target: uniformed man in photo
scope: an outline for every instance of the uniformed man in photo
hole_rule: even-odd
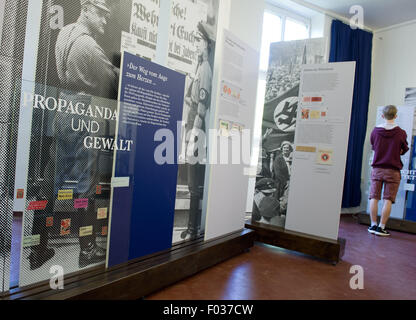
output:
[[[205,139],[207,135],[200,136],[201,131],[205,133],[208,127],[209,115],[209,110],[211,98],[212,70],[208,60],[209,58],[211,41],[202,24],[198,26],[200,36],[197,43],[199,58],[196,74],[191,86],[190,96],[186,97],[185,100],[189,107],[189,110],[186,124],[187,158],[193,156],[201,160],[201,156],[195,148],[195,141],[202,138]],[[190,205],[188,225],[187,229],[181,233],[181,238],[185,239],[190,235],[192,239],[199,235],[201,224],[201,214],[200,203],[202,199],[205,175],[205,165],[200,163],[193,164],[187,161],[188,179],[188,184],[190,195]]]
[[[59,34],[56,44],[56,59],[58,75],[61,82],[61,87],[74,91],[100,97],[110,98],[117,98],[117,94],[119,74],[119,70],[110,62],[102,48],[97,43],[97,37],[104,35],[105,29],[110,12],[104,0],[81,0],[81,13],[77,22],[64,27]]]
[[[92,232],[79,236],[80,249],[79,258],[79,268],[104,261],[107,251],[96,244],[96,238],[97,210],[96,206],[97,190],[104,168],[111,168],[112,156],[103,150],[86,150],[83,144],[84,138],[91,134],[85,130],[75,131],[71,125],[71,121],[75,123],[87,122],[92,119],[87,117],[57,112],[53,118],[54,142],[50,149],[50,157],[47,165],[44,185],[40,192],[40,196],[48,200],[48,205],[44,211],[35,212],[32,233],[34,235],[40,235],[40,245],[33,247],[29,257],[31,270],[38,269],[55,255],[54,249],[48,247],[48,231],[45,227],[44,218],[53,216],[53,212],[68,212],[67,216],[73,220],[77,219],[81,228],[92,228]],[[117,97],[119,69],[110,62],[104,51],[97,42],[97,38],[104,35],[107,21],[111,12],[104,0],[81,0],[81,10],[79,18],[76,22],[66,26],[60,31],[56,42],[55,51],[57,71],[60,82],[58,86],[62,88],[59,94],[59,98],[75,103],[91,104],[94,97],[113,99]],[[80,209],[65,207],[62,201],[56,201],[58,191],[72,189],[74,199],[88,199],[88,207]],[[108,123],[100,124],[100,135],[110,134]],[[71,230],[71,234],[78,233],[78,230]]]

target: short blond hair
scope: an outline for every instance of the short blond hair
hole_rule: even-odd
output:
[[[397,107],[393,105],[389,105],[385,107],[384,106],[383,112],[383,116],[384,114],[385,119],[389,120],[393,120],[397,114]]]

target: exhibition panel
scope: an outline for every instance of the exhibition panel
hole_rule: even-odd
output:
[[[408,139],[411,135],[411,140],[413,144],[408,145],[413,147],[411,147],[411,153],[408,155],[411,156],[410,163],[409,171],[407,173],[407,166],[404,166],[405,171],[404,174],[404,180],[407,182],[405,190],[407,191],[406,204],[406,210],[404,215],[404,219],[411,221],[416,222],[416,201],[415,186],[414,188],[416,177],[416,145],[415,141],[416,131],[415,133],[416,127],[413,121],[413,128],[412,133],[408,132]],[[406,88],[405,99],[405,105],[414,109],[416,106],[416,88]],[[416,117],[413,118],[415,121]]]
[[[202,197],[204,188],[205,164],[190,164],[185,151],[198,141],[198,137],[189,137],[193,129],[205,132],[210,115],[213,67],[217,29],[218,0],[191,0],[171,1],[137,0],[82,0],[78,1],[60,0],[40,1],[28,0],[29,10],[17,13],[24,18],[28,16],[26,37],[22,41],[25,51],[23,62],[23,76],[13,81],[23,89],[12,90],[14,101],[20,108],[15,195],[15,210],[24,212],[20,276],[20,287],[50,278],[50,266],[62,267],[66,274],[105,262],[112,177],[114,142],[118,112],[120,66],[121,52],[128,52],[148,60],[155,60],[158,52],[158,36],[168,40],[166,64],[186,77],[186,86],[181,88],[180,81],[173,82],[170,95],[176,99],[185,98],[180,108],[176,108],[171,120],[179,137],[175,141],[179,146],[175,152],[175,165],[179,164],[177,192],[161,194],[148,186],[149,193],[167,198],[169,204],[177,195],[175,221],[161,238],[170,237],[164,244],[192,239],[202,234],[204,223],[201,219]],[[168,6],[170,25],[161,30],[159,22],[160,6]],[[74,108],[68,112],[61,112],[66,108]],[[112,142],[109,150],[103,147]],[[182,126],[175,123],[184,119]],[[142,255],[144,250],[131,255]],[[151,225],[149,220],[147,226],[150,233]],[[153,205],[149,197],[147,205]]]
[[[402,176],[394,207],[392,205],[391,218],[401,219],[405,219],[406,212],[408,207],[408,203],[412,201],[412,196],[414,189],[414,185],[412,181],[412,178],[409,173],[411,162],[412,153],[410,151],[400,157],[403,164]],[[410,106],[397,106],[398,112],[396,122],[399,127],[406,131],[407,135],[407,140],[409,147],[412,146],[414,125],[415,111],[414,107]],[[376,127],[384,123],[384,119],[382,118],[383,108],[385,107],[378,107],[377,110]],[[381,214],[384,203],[380,200],[379,205],[379,213]],[[371,151],[369,166],[371,166],[373,162],[373,151]],[[368,180],[367,193],[370,189],[370,176]],[[368,202],[367,212],[370,212],[370,200]]]
[[[26,195],[26,203],[23,212],[23,226],[19,285],[24,286],[51,278],[51,267],[58,266],[67,274],[104,262],[106,254],[106,244],[110,195],[110,186],[112,173],[113,151],[117,146],[114,142],[115,129],[118,117],[117,101],[87,94],[82,92],[48,86],[23,80],[21,94],[16,93],[16,98],[20,100],[22,109],[32,109],[31,134],[29,144],[29,157],[27,185],[25,189]]]
[[[256,105],[259,62],[259,53],[242,41],[228,30],[224,30],[221,43],[222,50],[220,75],[219,80],[220,88],[216,103],[217,107],[214,119],[214,135],[209,134],[209,155],[207,215],[205,240],[212,239],[244,228],[245,206],[247,198],[248,182],[251,172],[254,123],[256,108],[252,107]]]
[[[17,89],[14,79],[21,77],[22,69],[22,63],[24,51],[24,42],[26,21],[27,1],[0,1],[0,95],[2,98],[0,101],[0,131],[2,136],[0,140],[0,293],[9,290],[10,276],[12,237],[13,203],[15,182],[14,177],[16,162],[17,126],[19,115],[19,102],[14,100],[14,95]]]
[[[206,0],[200,1],[181,0],[172,2],[172,12],[170,18],[170,30],[168,34],[168,51],[167,66],[176,71],[186,74],[185,95],[183,112],[181,146],[178,159],[179,165],[173,238],[173,243],[196,238],[204,234],[205,224],[203,207],[205,188],[207,141],[201,137],[207,135],[211,117],[215,110],[212,110],[212,83],[217,37],[219,0]],[[189,139],[192,130],[197,130],[201,133],[200,148],[195,148],[195,143]],[[199,157],[197,162],[189,161],[189,155]]]
[[[294,148],[294,140],[299,100],[299,88],[302,65],[325,63],[326,59],[325,54],[326,42],[325,38],[312,39],[271,43],[270,54],[267,76],[265,100],[262,129],[262,138],[258,163],[252,221],[284,227],[287,213],[288,197]]]
[[[415,186],[416,172],[415,174],[416,162],[415,160],[416,156],[415,132],[416,128],[415,123],[416,115],[415,111],[416,103],[416,88],[406,88],[404,101],[404,105],[396,107],[398,110],[396,122],[398,126],[404,130],[407,134],[407,140],[410,151],[400,157],[404,167],[401,169],[401,180],[395,203],[392,207],[391,218],[407,221],[414,222],[416,221],[416,207]],[[376,126],[380,125],[384,121],[381,116],[383,107],[377,107]],[[373,157],[373,151],[370,152],[368,165],[371,166]],[[379,206],[379,213],[382,213],[383,201],[380,201]],[[367,210],[368,214],[370,211],[370,204],[368,201]],[[370,183],[370,177],[368,177],[368,183]]]
[[[355,73],[355,62],[343,62],[317,65],[308,65],[302,66],[299,98],[299,109],[297,115],[297,125],[294,146],[291,185],[289,192],[286,225],[286,229],[337,241],[339,226],[343,187],[348,144]]]
[[[137,258],[171,248],[174,217],[176,188],[178,169],[175,159],[178,152],[178,141],[180,136],[185,76],[176,72],[128,53],[123,53],[122,61],[117,133],[114,142],[118,145],[114,150],[114,170],[111,184],[112,188],[108,260],[107,266],[111,267]],[[101,218],[106,218],[107,211]]]

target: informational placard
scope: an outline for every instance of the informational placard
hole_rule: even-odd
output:
[[[404,219],[406,207],[406,195],[407,191],[412,191],[416,182],[412,177],[416,175],[416,171],[413,175],[413,170],[409,170],[411,155],[411,151],[400,157],[403,164],[403,168],[401,172],[402,177],[394,206],[393,205],[390,217],[400,219]],[[409,147],[412,145],[412,134],[414,123],[415,108],[410,106],[398,106],[398,116],[395,122],[401,128],[407,132],[407,140]],[[384,107],[377,107],[377,113],[376,126],[382,125],[385,121],[382,117],[382,114]],[[379,215],[381,215],[384,202],[380,200],[378,211]],[[370,163],[368,164],[371,166],[373,159],[373,151],[371,151]],[[369,184],[368,189],[369,191],[371,180],[371,170],[369,170],[370,175],[368,180]],[[370,213],[370,201],[368,201],[367,212]]]
[[[286,223],[286,229],[329,239],[337,240],[338,234],[348,144],[355,71],[355,62],[343,62],[318,65],[308,65],[302,66],[299,98],[299,106],[297,116],[297,126],[295,136],[295,149],[293,157]]]
[[[125,187],[113,186],[112,193],[108,247],[107,266],[111,267],[140,257],[170,248],[172,243],[176,188],[178,169],[176,161],[177,150],[178,124],[182,117],[183,96],[186,76],[126,52],[122,56],[119,111],[119,118],[116,139],[122,146],[115,153],[113,182],[129,176],[129,182]],[[105,211],[99,209],[99,218],[104,216]]]
[[[215,127],[217,134],[209,138],[211,155],[209,159],[210,163],[208,174],[209,180],[205,239],[209,240],[244,228],[245,210],[250,171],[251,151],[251,142],[254,124],[257,89],[259,61],[259,53],[225,29],[223,33],[220,84],[220,90],[217,100],[217,111],[215,117]]]

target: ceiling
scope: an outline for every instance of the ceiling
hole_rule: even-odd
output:
[[[354,15],[349,13],[350,7],[354,5],[359,5],[363,7],[364,11],[364,25],[371,29],[376,30],[416,19],[416,0],[304,0],[300,1],[295,1],[299,3],[303,2],[312,4],[328,11],[333,12],[348,19]]]

